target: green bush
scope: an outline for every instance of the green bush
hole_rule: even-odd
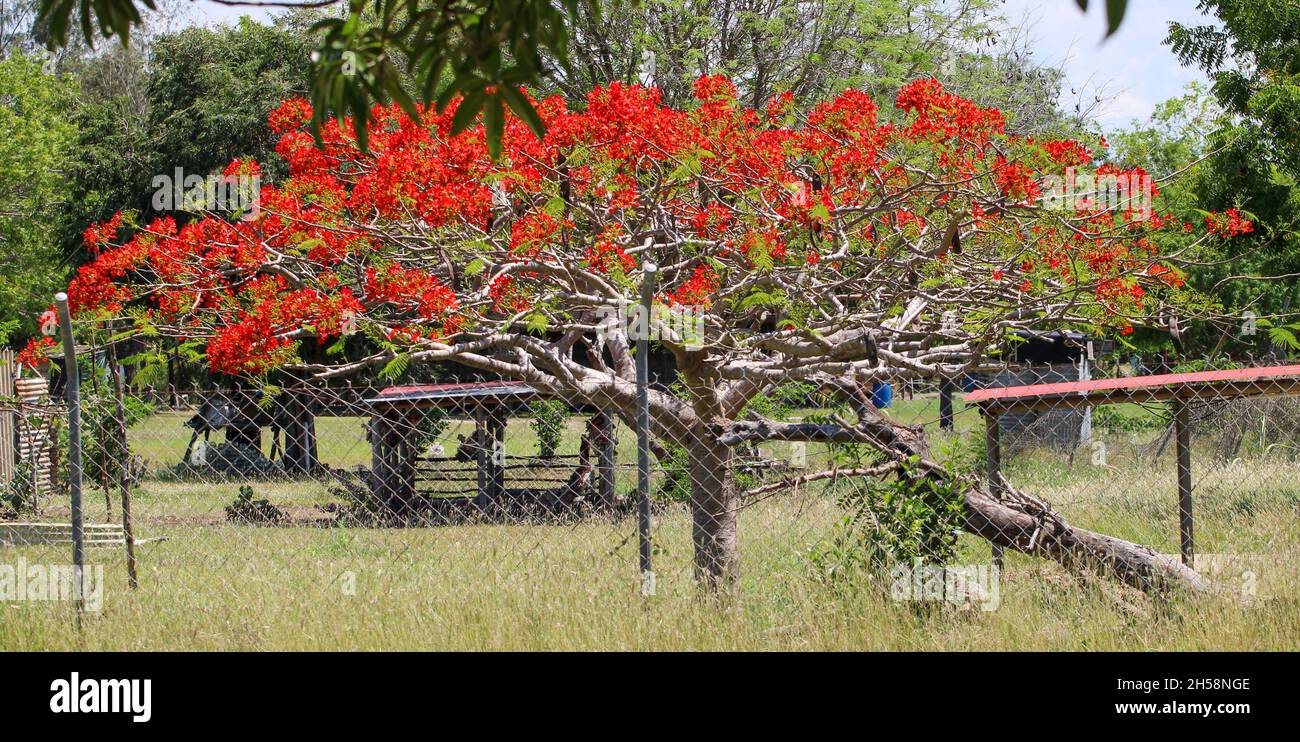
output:
[[[417,450],[423,453],[442,436],[449,424],[449,417],[447,411],[441,408],[435,407],[423,411],[422,416],[416,426],[416,440]]]
[[[6,506],[16,513],[23,513],[33,510],[35,503],[35,489],[32,479],[33,469],[31,461],[27,459],[19,459],[16,464],[13,477],[0,494],[0,506]]]
[[[656,462],[652,461],[652,472],[657,470],[659,474],[653,495],[659,501],[665,503],[681,503],[690,502],[691,496],[687,449],[681,445],[671,444],[666,447],[667,455]]]
[[[552,400],[542,400],[529,403],[529,411],[532,417],[530,424],[537,437],[540,456],[544,458],[555,457],[562,441],[569,416],[569,410],[564,402]]]
[[[1167,423],[1167,419],[1161,415],[1141,407],[1122,407],[1111,405],[1103,405],[1094,408],[1092,416],[1092,423],[1095,428],[1111,432],[1130,432],[1162,428]]]
[[[917,563],[936,566],[948,565],[955,558],[963,508],[963,493],[954,482],[922,476],[912,461],[893,480],[853,479],[840,489],[840,504],[848,513],[836,527],[832,536],[812,549],[810,556],[815,572],[823,578],[838,582],[851,576],[865,573],[873,577],[883,576],[896,565]]]

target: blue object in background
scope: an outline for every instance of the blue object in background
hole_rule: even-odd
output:
[[[883,409],[891,407],[893,394],[892,384],[879,382],[874,382],[872,389],[872,404],[879,409]]]

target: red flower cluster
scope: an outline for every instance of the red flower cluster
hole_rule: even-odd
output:
[[[1093,152],[1075,140],[1067,139],[1046,141],[1041,145],[1053,162],[1066,167],[1083,165],[1091,161]]]
[[[1181,272],[1173,268],[1158,264],[1153,264],[1146,269],[1146,275],[1156,278],[1168,286],[1176,288],[1184,285],[1185,279]]]
[[[44,367],[49,362],[48,351],[56,345],[55,339],[47,336],[38,336],[29,340],[22,350],[16,355],[15,360],[18,365],[38,370]]]
[[[1205,225],[1208,232],[1227,238],[1248,234],[1254,231],[1254,223],[1245,217],[1236,208],[1231,208],[1222,213],[1211,213],[1205,217]]]
[[[285,101],[268,115],[269,128],[275,133],[281,134],[304,127],[310,121],[313,112],[310,103],[302,98],[292,98]]]
[[[731,211],[719,204],[714,203],[703,208],[695,210],[689,221],[693,231],[699,238],[711,239],[729,228],[732,218]]]
[[[619,237],[623,234],[619,227],[612,227],[601,234],[588,249],[585,256],[585,261],[591,269],[606,275],[612,271],[620,271],[625,275],[631,272],[636,265],[635,259],[625,251],[619,242]]]
[[[231,375],[259,376],[292,360],[296,342],[288,337],[292,332],[310,327],[320,344],[340,334],[348,320],[362,310],[361,304],[345,288],[336,296],[328,297],[313,289],[286,291],[287,285],[283,278],[262,276],[253,281],[247,289],[247,296],[258,301],[252,308],[235,310],[233,321],[218,330],[208,343],[208,360],[213,371]]]
[[[1019,203],[1031,203],[1041,195],[1041,188],[1033,176],[1032,171],[1024,164],[1019,162],[1009,163],[1000,155],[995,173],[995,180],[1001,194],[1013,201]]]
[[[459,305],[456,295],[438,277],[418,269],[408,269],[395,264],[382,271],[372,268],[367,271],[366,291],[367,299],[373,303],[389,303],[401,309],[414,311],[421,319],[445,322],[448,318],[448,314],[455,311]]]
[[[945,91],[943,85],[934,79],[921,79],[904,86],[897,97],[896,107],[914,115],[908,134],[915,139],[934,139],[981,144],[987,143],[992,137],[1004,131],[1005,120],[1000,110],[989,108],[981,108],[969,100]]]
[[[713,296],[718,290],[720,286],[720,280],[713,268],[707,265],[697,265],[689,277],[674,290],[665,294],[662,299],[666,304],[691,306],[708,309],[711,305]]]
[[[1160,262],[1148,233],[1171,223],[1167,215],[1098,208],[1072,213],[1068,229],[1044,210],[1025,208],[1041,196],[1041,176],[1093,161],[1090,148],[1067,138],[1042,142],[1006,134],[1003,114],[950,93],[936,80],[917,80],[902,88],[895,102],[900,121],[882,123],[877,103],[863,91],[848,91],[811,109],[805,126],[788,126],[793,96],[780,94],[759,111],[746,108],[725,76],[697,80],[694,103],[684,111],[665,108],[658,90],[617,83],[592,90],[583,109],[570,111],[559,97],[534,102],[548,132],[540,140],[521,119],[507,115],[500,159],[489,158],[482,125],[451,135],[459,100],[414,119],[395,106],[376,106],[367,153],[358,149],[350,120],[323,122],[320,147],[305,128],[314,113],[304,99],[287,100],[269,116],[291,176],[261,189],[259,215],[247,223],[205,217],[182,225],[160,219],[119,242],[121,218],[88,229],[84,238],[97,258],[79,270],[70,291],[78,315],[115,312],[133,300],[190,337],[207,339],[214,372],[257,375],[293,360],[299,340],[336,337],[363,319],[404,342],[421,343],[451,337],[484,319],[533,311],[571,317],[563,302],[633,285],[637,261],[625,249],[651,237],[672,254],[652,253],[668,266],[661,299],[668,304],[707,308],[732,306],[731,290],[749,290],[744,277],[768,270],[809,286],[856,292],[854,276],[903,280],[892,266],[924,267],[927,277],[958,270],[1009,301],[1029,302],[1047,285],[1093,291],[1097,316],[1147,302],[1146,292],[1180,287],[1182,274]],[[961,259],[943,252],[921,255],[957,214],[968,214]],[[1215,234],[1244,234],[1254,227],[1234,210],[1206,221]],[[225,170],[228,175],[259,175],[259,163],[236,160]],[[1104,166],[1097,172],[1143,177],[1144,172]]]
[[[515,221],[511,227],[510,246],[511,253],[522,258],[534,259],[546,248],[557,240],[562,230],[572,228],[573,224],[565,220],[554,218],[544,213],[530,213]]]
[[[83,241],[86,247],[91,250],[92,254],[97,254],[99,250],[115,238],[122,225],[122,213],[117,211],[109,221],[99,224],[89,226],[83,233]]]
[[[513,275],[500,275],[489,284],[488,296],[491,300],[493,311],[510,315],[518,314],[530,308],[530,301],[524,288]]]

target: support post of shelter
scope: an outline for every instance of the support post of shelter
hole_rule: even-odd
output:
[[[386,408],[371,418],[369,425],[369,435],[372,447],[372,468],[371,491],[376,505],[385,507],[393,512],[404,513],[415,497],[415,462],[412,447],[403,432],[403,426],[397,416],[399,411]]]
[[[489,493],[489,476],[488,451],[486,446],[488,422],[488,410],[481,404],[475,404],[473,411],[475,427],[472,439],[475,454],[476,470],[476,495],[474,500],[475,506],[480,513],[487,513],[491,505],[491,499]]]
[[[600,411],[597,416],[595,448],[597,453],[597,472],[596,481],[598,498],[602,507],[612,508],[615,503],[615,476],[616,454],[615,422],[612,416]]]
[[[499,506],[505,503],[505,438],[508,413],[504,408],[498,407],[489,418],[491,431],[490,442],[490,458],[493,501]]]
[[[283,433],[283,453],[281,459],[283,465],[287,471],[306,474],[314,472],[317,468],[317,437],[315,425],[315,413],[311,400],[300,392],[288,391],[276,411],[276,422]]]
[[[940,425],[941,429],[950,432],[954,430],[953,406],[953,390],[955,385],[952,379],[944,377],[939,381],[939,403]]]
[[[502,467],[504,459],[504,435],[505,431],[504,418],[484,404],[477,404],[474,409],[477,480],[478,488],[474,503],[481,513],[495,513],[501,504],[504,487],[504,471]]]

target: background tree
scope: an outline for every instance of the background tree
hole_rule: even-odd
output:
[[[1197,7],[1222,25],[1191,26],[1171,21],[1166,42],[1184,64],[1199,66],[1212,78],[1214,95],[1226,110],[1241,117],[1241,125],[1249,130],[1251,138],[1262,142],[1270,163],[1280,165],[1292,173],[1300,172],[1300,6],[1288,0],[1200,0]]]
[[[571,20],[575,42],[570,52],[571,74],[557,61],[554,65],[561,86],[571,100],[580,102],[592,87],[618,81],[658,86],[668,106],[682,106],[691,100],[693,83],[700,75],[725,74],[736,83],[741,100],[755,108],[776,94],[789,92],[800,105],[820,102],[851,86],[875,93],[896,90],[901,83],[920,74],[934,74],[945,51],[963,44],[974,44],[993,34],[990,16],[994,3],[982,0],[947,3],[942,0],[916,3],[834,0],[806,3],[785,0],[648,0],[642,3],[621,5],[597,15],[586,8]]]
[[[1245,239],[1226,243],[1216,265],[1192,272],[1193,280],[1239,312],[1249,311],[1282,324],[1300,307],[1300,297],[1294,293],[1294,278],[1300,275],[1300,197],[1295,186],[1300,175],[1300,5],[1289,0],[1203,0],[1198,7],[1216,22],[1199,26],[1171,23],[1167,42],[1184,64],[1198,66],[1211,77],[1214,102],[1226,113],[1208,135],[1185,140],[1205,149],[1207,158],[1190,181],[1197,205],[1206,210],[1240,209],[1256,219],[1259,228]],[[1270,340],[1268,333],[1242,336],[1240,321],[1203,335],[1202,348],[1254,346],[1256,351],[1266,350]],[[1223,282],[1228,277],[1245,275],[1261,280]],[[1183,140],[1190,132],[1185,127],[1175,135]]]
[[[1062,116],[1057,108],[1062,72],[1033,63],[1023,29],[1009,27],[993,0],[899,2],[895,0],[827,0],[811,3],[788,0],[650,0],[611,7],[597,14],[584,6],[570,21],[574,38],[568,65],[552,61],[552,76],[560,92],[578,106],[592,87],[613,82],[652,84],[662,91],[664,103],[672,107],[690,103],[694,81],[701,75],[724,74],[735,82],[742,102],[756,108],[776,94],[790,93],[797,106],[808,107],[852,87],[886,98],[906,82],[919,76],[936,76],[951,89],[982,104],[999,107],[1023,132],[1059,134],[1078,125]]]
[[[320,42],[313,55],[312,92],[314,123],[317,128],[326,116],[350,113],[359,123],[360,144],[364,150],[371,103],[393,101],[409,115],[416,115],[414,101],[437,102],[439,110],[458,95],[464,105],[486,114],[487,145],[494,156],[499,153],[501,123],[507,107],[523,118],[541,136],[540,120],[526,98],[513,94],[517,85],[542,83],[548,57],[567,68],[572,26],[588,17],[597,28],[602,11],[621,5],[597,0],[462,0],[425,4],[414,0],[303,0],[301,7],[347,9],[316,24]],[[96,36],[121,38],[125,44],[143,16],[135,0],[40,0],[38,23],[51,48],[68,44],[80,17],[80,34],[91,44]],[[754,50],[755,92],[762,98],[772,42],[778,37],[767,32],[768,23],[795,30],[803,23],[798,12],[763,13],[773,8],[794,9],[778,0],[767,5],[755,3],[727,15],[727,24],[717,30],[729,36],[736,30],[735,44],[749,44]],[[1107,0],[1108,34],[1115,32],[1124,15],[1128,0]],[[404,63],[417,91],[414,97],[407,92],[398,60]],[[801,36],[824,54],[837,51],[819,46],[816,33]],[[877,4],[859,4],[855,10],[869,13]],[[152,10],[157,0],[140,0],[139,4]],[[957,8],[976,0],[957,0]],[[1075,0],[1086,11],[1088,0]],[[691,45],[688,41],[674,41],[674,46]]]
[[[234,158],[251,158],[268,163],[268,178],[279,174],[279,160],[273,156],[275,142],[264,126],[267,114],[285,97],[305,94],[310,66],[306,20],[289,17],[273,27],[243,19],[237,25],[217,28],[188,28],[176,33],[150,35],[137,54],[118,49],[78,63],[84,98],[78,112],[81,136],[74,175],[73,233],[65,244],[71,254],[81,255],[79,233],[89,223],[107,220],[113,213],[126,207],[147,221],[159,215],[152,205],[156,175],[172,176],[178,167],[187,174],[205,176],[219,171]]]
[[[75,94],[69,79],[43,73],[39,60],[18,55],[0,61],[0,260],[5,266],[0,278],[0,318],[24,318],[26,333],[35,332],[35,315],[49,305],[52,294],[62,282],[62,276],[50,268],[59,264],[57,241],[58,215],[66,206],[70,191],[67,174],[77,130],[70,118]]]
[[[31,56],[41,50],[42,46],[31,32],[38,12],[38,0],[4,0],[0,5],[0,58],[6,58],[20,54]]]

